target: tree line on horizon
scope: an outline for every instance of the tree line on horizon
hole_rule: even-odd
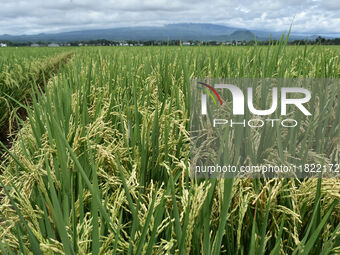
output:
[[[244,46],[257,45],[270,45],[279,42],[279,40],[263,40],[259,41],[255,40],[248,41],[242,40],[239,41],[235,40],[222,42],[216,41],[210,41],[188,40],[184,42],[180,40],[170,40],[166,41],[158,40],[138,41],[134,40],[129,40],[115,41],[103,39],[97,39],[99,40],[82,41],[78,41],[62,42],[56,43],[60,46],[154,46],[163,46],[198,45],[240,45]],[[289,45],[318,45],[316,44],[325,45],[340,45],[340,38],[327,39],[320,36],[313,40],[293,40],[288,42]],[[29,41],[25,42],[20,42],[4,40],[0,42],[13,47],[38,46],[47,46],[53,42],[40,41],[34,42]]]

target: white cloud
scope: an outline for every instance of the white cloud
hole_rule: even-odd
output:
[[[322,6],[327,9],[332,10],[340,10],[340,1],[338,0],[325,0],[321,1]]]
[[[245,0],[241,1],[233,0],[218,0],[214,1],[202,0],[187,0],[183,1],[175,0],[148,0],[144,1],[132,0],[119,1],[115,0],[27,0],[12,1],[8,0],[0,0],[0,34],[30,34],[34,33],[68,31],[95,28],[108,28],[124,26],[149,25],[158,25],[182,22],[197,22],[214,23],[251,29],[264,29],[272,31],[280,31],[288,29],[294,18],[293,31],[300,32],[322,32],[327,33],[336,32],[340,33],[340,0]]]

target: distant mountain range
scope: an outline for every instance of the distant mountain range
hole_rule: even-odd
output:
[[[22,42],[26,41],[35,42],[41,41],[46,42],[58,42],[85,41],[102,39],[118,41],[127,40],[145,41],[152,40],[180,40],[184,41],[189,40],[219,41],[246,40],[246,41],[253,40],[256,35],[257,40],[267,40],[271,36],[272,39],[279,39],[283,32],[276,32],[272,33],[267,31],[253,30],[249,30],[219,25],[203,23],[179,23],[177,24],[170,24],[162,26],[127,27],[107,29],[85,30],[81,31],[63,32],[51,34],[47,33],[43,33],[34,35],[0,35],[0,41],[6,40],[11,41]],[[302,39],[314,39],[320,34],[311,34],[305,33],[296,34],[292,33],[290,37],[291,40]],[[335,35],[328,34],[328,38],[340,37]]]

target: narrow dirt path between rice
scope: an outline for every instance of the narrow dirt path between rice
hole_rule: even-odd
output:
[[[11,125],[8,123],[0,128],[0,161],[1,163],[5,154],[3,149],[1,143],[8,149],[12,146],[12,144],[16,137],[16,134],[19,128],[16,121],[12,121]],[[60,68],[65,65],[70,61],[74,54],[73,52],[65,53],[65,56],[61,58],[61,60],[55,63],[52,68],[52,71],[46,74],[43,69],[36,82],[40,88],[44,91],[44,84],[46,83],[59,72]],[[22,107],[17,110],[17,116],[22,120],[26,120],[27,116],[26,110]],[[26,98],[29,105],[31,102],[31,98]],[[20,103],[25,103],[24,101]]]

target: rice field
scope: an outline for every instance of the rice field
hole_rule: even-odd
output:
[[[62,62],[70,56],[69,54],[60,54],[65,50],[61,49],[46,49],[24,48],[18,48],[12,49],[1,49],[0,54],[0,140],[6,142],[8,137],[8,131],[11,130],[13,125],[15,125],[15,113],[18,113],[21,117],[25,115],[15,102],[16,100],[22,103],[29,99],[29,95],[34,85],[42,85],[44,79],[48,79],[58,67],[61,62]]]
[[[1,104],[0,112],[7,112],[2,121],[9,121],[10,116],[19,123],[11,148],[3,147],[4,153],[0,168],[0,249],[2,254],[271,254],[340,254],[340,181],[334,178],[320,179],[195,179],[190,177],[190,80],[196,78],[236,77],[259,78],[340,78],[340,47],[310,46],[286,46],[285,40],[273,46],[215,47],[94,47],[33,50],[0,49],[0,77],[7,77],[8,72],[13,81],[9,87],[5,78],[0,78],[0,97],[12,102],[11,108]],[[334,158],[339,160],[340,150],[339,117],[340,108],[338,99],[335,103],[335,112],[326,113],[325,119],[332,120],[335,127],[329,141],[335,144]],[[39,69],[48,67],[48,63],[63,63],[48,78],[37,82],[41,77],[31,79],[29,73],[39,73],[34,68],[39,61]],[[263,143],[274,152],[269,155],[274,161],[280,157],[274,138],[266,133]],[[327,161],[327,155],[311,147],[310,154]],[[28,119],[16,118],[15,108],[24,108]],[[312,143],[315,136],[310,133],[308,141],[299,141],[295,146]],[[60,61],[72,52],[68,61]],[[29,96],[29,100],[21,99],[24,94]],[[294,151],[294,147],[289,147],[288,152]]]

